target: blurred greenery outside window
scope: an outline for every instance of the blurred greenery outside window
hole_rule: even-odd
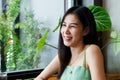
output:
[[[1,66],[0,71],[5,71],[10,72],[8,71],[23,70],[39,68],[40,58],[40,52],[43,50],[44,46],[48,46],[56,50],[57,50],[57,47],[51,44],[47,43],[47,39],[48,35],[50,32],[51,31],[49,27],[45,25],[47,24],[43,21],[36,20],[34,17],[34,11],[32,12],[25,8],[25,12],[26,14],[23,21],[19,21],[19,16],[23,13],[20,13],[20,6],[22,0],[8,0],[7,3],[6,11],[3,11],[0,15],[0,48],[1,62]],[[58,26],[55,26],[53,30],[53,31],[55,31],[50,33],[54,33],[57,30],[61,20],[61,18],[59,18],[56,24]],[[47,56],[46,58],[48,58]]]

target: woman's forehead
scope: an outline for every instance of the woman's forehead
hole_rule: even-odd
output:
[[[65,18],[63,22],[68,23],[81,23],[78,17],[74,14],[68,14]]]
[[[63,21],[67,20],[76,21],[74,20],[79,20],[77,16],[74,14],[68,14],[65,18],[66,19]]]

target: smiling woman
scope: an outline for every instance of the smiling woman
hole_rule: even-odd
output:
[[[103,56],[99,47],[98,46],[98,39],[96,27],[95,20],[93,15],[89,8],[88,8],[84,6],[74,6],[70,8],[69,8],[64,15],[61,24],[59,34],[58,53],[58,54],[52,61],[35,79],[36,80],[44,80],[56,73],[58,73],[57,77],[61,80],[81,80],[85,79],[92,80],[105,80],[105,76],[103,60]],[[102,64],[99,64],[100,63]],[[54,66],[55,65],[57,66]]]

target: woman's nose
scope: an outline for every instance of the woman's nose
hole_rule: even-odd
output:
[[[69,26],[65,27],[65,33],[68,34],[70,33]]]

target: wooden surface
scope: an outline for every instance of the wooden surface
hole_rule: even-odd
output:
[[[111,73],[107,73],[106,76],[107,80],[120,80],[120,73],[116,74],[118,73],[115,74]]]

